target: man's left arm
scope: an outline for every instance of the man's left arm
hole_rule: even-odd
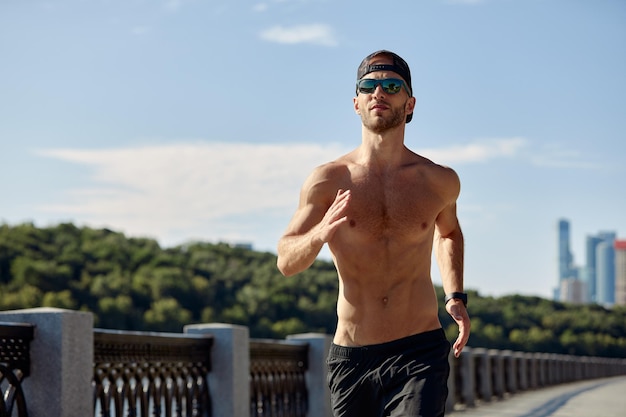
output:
[[[437,218],[434,239],[434,248],[442,279],[445,295],[455,295],[452,293],[463,293],[464,239],[456,213],[456,203],[452,203],[444,208]],[[447,300],[445,307],[447,311],[459,326],[459,334],[453,346],[455,356],[458,357],[469,339],[470,329],[470,321],[464,301],[460,298],[455,297],[451,298]]]

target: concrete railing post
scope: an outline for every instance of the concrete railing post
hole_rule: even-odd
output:
[[[504,359],[501,351],[493,349],[488,351],[491,364],[492,378],[492,382],[493,394],[499,398],[503,398],[505,392],[504,367]]]
[[[463,404],[467,406],[475,406],[475,374],[474,369],[473,348],[465,347],[461,353],[459,362],[460,370],[459,374],[461,379],[461,396]]]
[[[473,348],[472,352],[474,356],[475,365],[476,369],[475,370],[478,384],[478,394],[481,400],[487,402],[491,401],[492,393],[492,382],[491,365],[489,355],[487,349],[481,348]]]
[[[450,371],[447,382],[448,394],[445,408],[446,412],[452,412],[454,409],[457,402],[457,378],[458,364],[459,360],[454,356],[454,351],[451,349],[448,356],[448,360]]]
[[[562,368],[563,370],[562,363],[562,355],[558,354],[554,354],[553,357],[554,365],[554,376],[555,384],[559,384],[564,382]]]
[[[214,340],[211,355],[211,370],[208,376],[208,382],[213,402],[212,404],[213,416],[250,417],[250,350],[249,329],[244,326],[224,324],[195,324],[184,326],[184,333],[193,334],[213,334]]]
[[[579,358],[573,357],[572,356],[572,361],[574,366],[573,373],[573,379],[577,381],[583,379],[583,374],[584,376],[583,369],[583,363]]]
[[[547,354],[548,358],[547,360],[548,362],[547,366],[548,376],[549,385],[554,385],[558,383],[559,382],[557,378],[557,363],[556,365],[557,358],[556,354]]]
[[[515,356],[517,366],[518,388],[523,391],[528,389],[527,368],[526,354],[522,352],[514,352],[514,358]]]
[[[563,360],[563,367],[564,373],[563,378],[564,376],[564,382],[571,382],[573,379],[573,361],[571,356],[569,355],[564,355]]]
[[[569,375],[570,381],[575,381],[580,379],[580,363],[577,358],[578,357],[572,356],[570,355],[568,359],[569,367]]]
[[[305,377],[308,394],[308,417],[332,417],[332,412],[330,402],[330,392],[327,381],[327,370],[326,361],[333,337],[325,334],[311,333],[290,335],[286,339],[309,343],[308,356],[308,368]]]
[[[537,376],[538,372],[538,360],[536,355],[532,353],[526,353],[527,371],[527,381],[529,389],[536,389],[538,385],[538,380]]]
[[[503,358],[504,366],[505,380],[506,392],[510,393],[514,393],[518,391],[517,378],[517,366],[515,358],[512,351],[508,350],[504,350],[501,354]]]
[[[589,357],[582,357],[579,359],[581,363],[581,367],[582,379],[587,380],[585,379],[589,379]]]
[[[89,416],[94,414],[92,389],[93,369],[93,317],[91,313],[52,308],[35,308],[21,310],[5,311],[0,313],[0,321],[29,323],[35,325],[34,338],[30,346],[31,374],[22,383],[29,417],[52,417]]]
[[[544,387],[548,385],[547,380],[548,382],[547,374],[548,376],[547,368],[548,364],[547,355],[543,353],[536,353],[535,356],[537,361],[538,367],[538,387]]]

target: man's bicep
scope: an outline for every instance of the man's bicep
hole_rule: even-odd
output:
[[[441,185],[442,190],[442,199],[447,202],[436,218],[436,228],[439,235],[446,237],[451,235],[460,230],[460,227],[457,216],[457,205],[456,203],[460,193],[460,181],[458,176],[454,170],[448,168],[445,176],[442,176],[443,181]]]
[[[460,228],[456,212],[456,203],[453,203],[446,206],[439,214],[436,219],[436,228],[437,234],[442,237],[446,237],[452,234]]]
[[[321,218],[318,213],[319,211],[314,204],[309,203],[300,206],[292,218],[285,233],[285,236],[292,236],[304,234],[310,230],[313,226],[319,222]]]
[[[322,220],[330,204],[329,197],[328,183],[319,179],[319,170],[315,170],[306,180],[300,192],[299,202],[299,206],[290,223],[289,228],[293,234],[303,234],[307,232]]]
[[[322,166],[315,169],[307,178],[302,186],[300,193],[298,207],[289,224],[288,229],[285,235],[298,235],[305,234],[316,225],[321,222],[332,203],[334,194],[336,192],[335,181],[330,180],[329,170],[327,166]]]

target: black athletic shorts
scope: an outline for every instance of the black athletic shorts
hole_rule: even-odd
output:
[[[332,344],[327,360],[328,370],[328,383],[330,388],[332,409],[335,417],[382,417],[386,416],[401,417],[437,417],[444,416],[446,399],[448,394],[447,381],[450,370],[448,356],[451,348],[442,329],[437,329],[389,342],[361,347],[345,347]]]

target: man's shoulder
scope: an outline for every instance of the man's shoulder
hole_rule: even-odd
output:
[[[458,179],[458,175],[454,169],[450,167],[436,162],[424,156],[414,153],[414,163],[422,170],[433,175],[442,177],[450,179]]]
[[[441,191],[446,191],[446,194],[458,195],[460,191],[460,180],[458,175],[454,169],[448,166],[437,163],[423,156],[415,154],[417,155],[416,164],[420,173],[420,177],[425,179],[435,188]]]
[[[345,157],[341,157],[335,160],[327,162],[318,166],[312,171],[311,176],[315,178],[328,180],[331,179],[339,179],[349,174],[349,161]]]
[[[338,189],[345,187],[346,180],[350,176],[348,166],[345,161],[339,160],[327,162],[314,168],[304,183],[303,188],[309,195],[313,195],[327,197],[334,197]]]
[[[439,164],[433,162],[431,166],[433,173],[445,180],[449,180],[458,181],[459,178],[458,175],[454,169],[448,166]]]

